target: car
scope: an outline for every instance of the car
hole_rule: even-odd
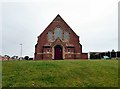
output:
[[[107,56],[103,56],[104,59],[109,59],[111,58]]]

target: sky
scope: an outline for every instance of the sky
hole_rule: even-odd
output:
[[[113,48],[116,52],[118,49],[118,1],[120,0],[2,0],[0,4],[1,9],[0,10],[0,21],[1,25],[0,28],[3,30],[0,30],[1,39],[0,44],[1,49],[0,50],[0,55],[7,55],[12,56],[16,55],[20,56],[21,52],[21,45],[19,44],[22,44],[22,56],[26,56],[27,55],[33,58],[35,50],[35,45],[37,42],[37,38],[45,29],[55,17],[56,17],[58,13],[67,23],[80,38],[80,43],[82,44],[83,48],[83,52],[104,51],[111,51]]]

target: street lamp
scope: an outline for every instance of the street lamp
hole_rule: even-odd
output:
[[[22,58],[22,44],[20,44],[21,48],[20,54],[21,58],[20,59]]]

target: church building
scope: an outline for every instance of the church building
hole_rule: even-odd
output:
[[[62,18],[60,15],[57,15],[55,18],[42,33],[38,36],[38,40],[36,45],[35,46],[34,60],[62,60],[75,59],[73,60],[78,59],[88,59],[88,55],[87,53],[83,53],[82,50],[82,46],[80,42],[79,37],[70,27]]]

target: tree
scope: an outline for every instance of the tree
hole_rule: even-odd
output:
[[[116,56],[116,53],[114,49],[112,49],[111,56],[113,58],[117,57]]]
[[[7,61],[8,60],[10,59],[10,56],[6,55],[4,55],[4,59],[5,57]]]
[[[18,59],[18,56],[12,56],[14,57],[10,57],[13,59]]]
[[[29,60],[33,60],[33,58],[29,58]]]
[[[24,58],[25,60],[29,60],[29,56],[25,56]]]
[[[90,59],[95,59],[95,54],[94,53],[90,53]]]

